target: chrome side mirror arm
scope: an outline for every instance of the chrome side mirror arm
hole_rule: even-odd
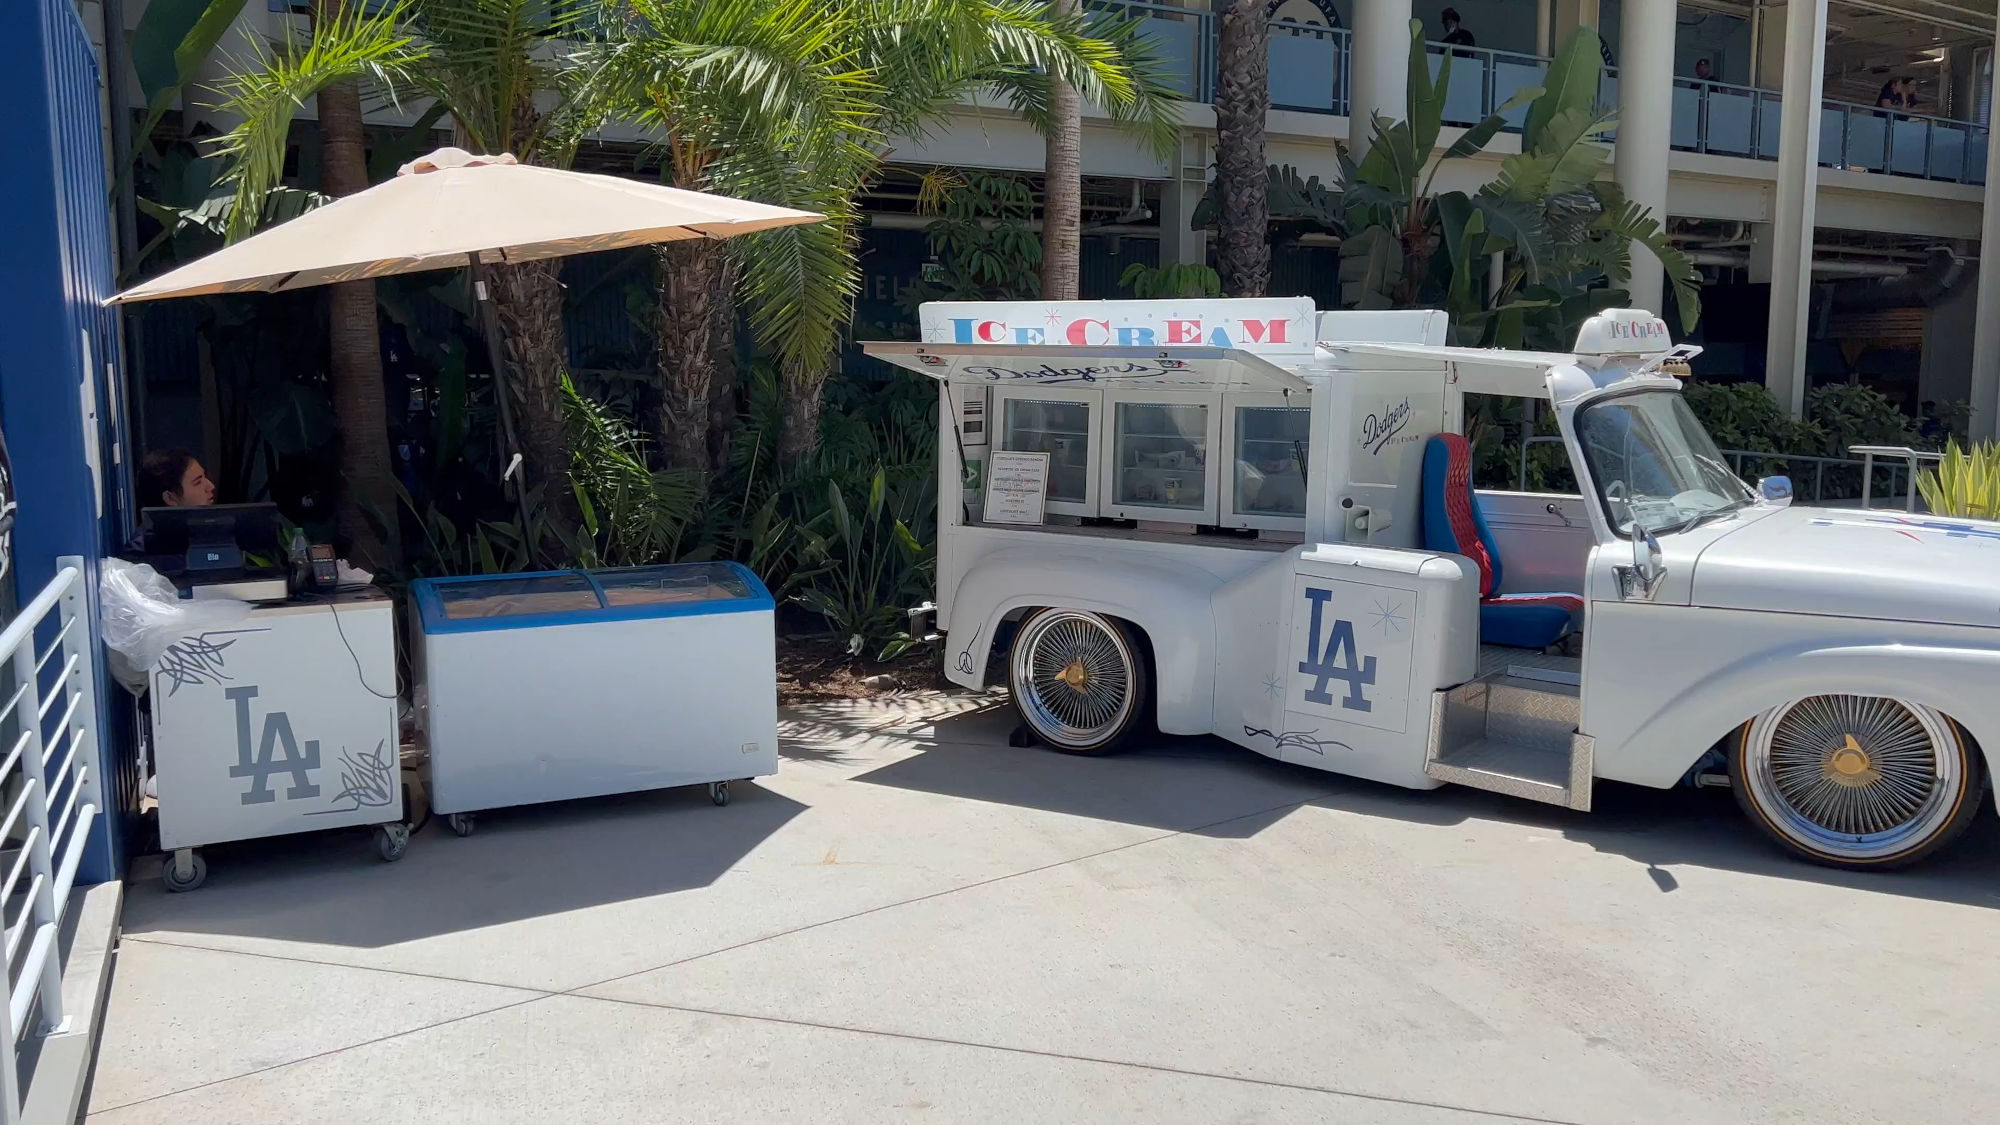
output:
[[[1631,565],[1617,565],[1613,568],[1621,600],[1653,600],[1668,573],[1663,560],[1663,552],[1657,539],[1650,531],[1635,526],[1632,540],[1634,559]]]

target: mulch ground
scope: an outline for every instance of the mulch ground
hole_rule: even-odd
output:
[[[943,676],[936,647],[923,646],[885,663],[848,655],[840,641],[824,636],[780,636],[777,648],[777,674],[780,705],[842,699],[863,699],[890,694],[929,690],[954,690],[954,686]]]

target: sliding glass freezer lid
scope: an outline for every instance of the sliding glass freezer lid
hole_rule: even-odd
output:
[[[570,624],[774,609],[773,599],[755,575],[738,563],[705,562],[585,571],[580,570],[419,580],[410,587],[424,632],[432,634]]]

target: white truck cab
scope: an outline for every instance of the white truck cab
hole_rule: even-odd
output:
[[[1683,400],[1674,368],[1688,353],[1650,313],[1612,310],[1589,320],[1571,354],[1446,347],[1442,312],[1325,312],[1302,299],[926,304],[920,343],[866,343],[868,353],[940,380],[941,408],[937,613],[948,677],[972,689],[1003,676],[1027,730],[1069,753],[1105,753],[1147,723],[1174,735],[1212,733],[1274,758],[1411,788],[1460,784],[1588,810],[1597,777],[1665,788],[1701,771],[1729,783],[1752,820],[1793,853],[1827,864],[1871,868],[1911,862],[1947,843],[1977,814],[2000,724],[2000,525],[1874,511],[1794,508],[1782,480],[1751,489],[1734,476]],[[1465,394],[1527,398],[1552,405],[1579,485],[1578,495],[1474,492]]]

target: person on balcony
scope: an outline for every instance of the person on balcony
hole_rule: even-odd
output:
[[[1710,82],[1714,80],[1712,65],[1708,59],[1703,58],[1696,61],[1694,69],[1694,78],[1701,82]]]
[[[1476,45],[1473,35],[1462,26],[1459,14],[1454,8],[1445,7],[1440,14],[1440,20],[1445,32],[1441,39],[1442,43],[1455,46],[1472,47]]]
[[[1898,109],[1913,109],[1916,104],[1916,85],[1914,79],[1905,76],[1893,78],[1883,85],[1878,95],[1877,106],[1881,108]]]

